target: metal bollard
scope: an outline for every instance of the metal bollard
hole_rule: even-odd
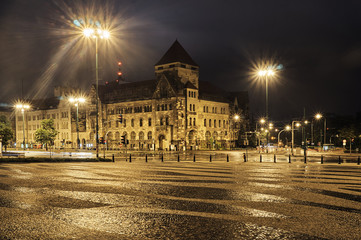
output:
[[[307,161],[307,156],[305,154],[304,158],[304,162],[306,165]]]
[[[114,154],[112,154],[112,161],[115,162]]]
[[[245,153],[243,153],[244,162],[247,162],[247,157]]]
[[[229,157],[227,153],[227,162],[229,162]]]
[[[357,164],[360,165],[360,156],[358,156]]]
[[[180,162],[180,158],[178,153],[178,157],[177,161]]]
[[[146,153],[145,158],[145,162],[148,162],[147,155]]]
[[[262,155],[260,153],[260,162],[262,162]]]
[[[274,154],[274,163],[276,163],[276,154]]]
[[[291,154],[289,154],[289,163],[291,163]]]
[[[212,162],[212,155],[210,155],[210,162]]]
[[[129,162],[133,161],[131,159],[131,153],[129,157]]]
[[[325,163],[324,162],[324,159],[322,154],[321,156],[321,164]]]
[[[194,162],[196,162],[196,157],[194,153],[193,163]]]
[[[338,164],[341,164],[341,157],[339,155]]]
[[[163,154],[162,152],[161,158],[161,162],[164,162]]]

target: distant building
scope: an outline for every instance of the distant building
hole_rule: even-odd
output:
[[[247,91],[239,92],[227,92],[207,82],[199,81],[199,67],[193,60],[177,40],[169,49],[155,66],[155,79],[150,80],[127,83],[119,79],[99,86],[99,137],[105,138],[107,149],[118,149],[126,147],[120,145],[121,136],[125,136],[129,143],[127,149],[164,149],[168,150],[214,148],[227,148],[235,145],[243,131],[247,128],[248,120],[248,95]],[[59,87],[55,89],[53,98],[32,101],[32,109],[26,113],[26,136],[29,146],[35,146],[34,133],[40,127],[41,119],[54,118],[56,128],[59,134],[55,142],[55,147],[76,147],[75,108],[68,101],[68,96],[80,94],[78,90],[63,88]],[[79,123],[80,141],[82,148],[95,148],[96,100],[95,86],[93,85],[89,94],[90,98],[85,106],[80,105]],[[17,114],[16,120],[17,140],[20,145],[22,141],[22,114]],[[121,113],[124,123],[116,121]],[[236,121],[235,115],[240,116]]]

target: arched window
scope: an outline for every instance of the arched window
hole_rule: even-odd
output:
[[[163,117],[161,117],[160,120],[160,125],[163,125]]]
[[[148,120],[148,126],[151,126],[152,124],[152,119],[150,117]]]
[[[204,125],[206,128],[206,119],[204,119]]]
[[[225,120],[223,120],[223,128],[225,128]]]
[[[205,137],[207,141],[210,140],[211,136],[211,134],[208,130],[205,134]]]
[[[214,127],[216,128],[217,127],[216,124],[216,120],[214,120]]]
[[[152,132],[150,130],[147,135],[148,136],[148,140],[152,140]]]
[[[206,108],[206,112],[208,113],[208,105]]]
[[[144,140],[144,134],[141,130],[141,132],[139,132],[139,140]]]
[[[166,125],[169,125],[169,117],[166,117]]]
[[[196,126],[196,120],[197,119],[193,118],[193,126]]]
[[[195,104],[193,104],[193,111],[195,111]]]
[[[192,118],[189,118],[189,126],[192,126]]]
[[[209,121],[209,127],[212,127],[212,122],[210,118]]]
[[[127,126],[127,119],[123,119],[124,128],[125,127]]]
[[[136,138],[136,134],[133,130],[131,133],[131,140],[135,140]]]
[[[131,127],[134,127],[134,119],[131,119]]]
[[[203,106],[203,112],[205,112],[205,106]]]
[[[143,125],[143,119],[141,117],[139,121],[139,126],[142,127]]]
[[[192,104],[190,104],[189,107],[190,111],[192,111]]]
[[[221,127],[221,120],[219,120],[219,127]]]

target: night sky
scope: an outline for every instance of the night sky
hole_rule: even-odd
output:
[[[79,36],[79,29],[72,23],[74,19],[87,17],[94,19],[103,14],[100,18],[104,26],[111,28],[112,40],[99,44],[101,72],[100,74],[102,82],[116,80],[117,60],[123,61],[122,71],[127,82],[154,79],[154,65],[177,38],[200,67],[200,80],[211,82],[229,91],[249,91],[251,111],[255,118],[263,115],[265,107],[265,84],[254,80],[250,74],[254,65],[261,61],[271,61],[275,64],[283,64],[284,69],[278,73],[278,78],[270,82],[269,92],[270,100],[269,109],[271,119],[284,120],[302,116],[304,106],[309,116],[317,112],[343,114],[354,114],[361,111],[360,93],[361,89],[361,1],[223,1],[166,1],[61,1],[39,0],[2,0],[0,10],[0,103],[12,103],[21,96],[23,82],[23,96],[29,98],[42,97],[52,91],[53,86],[59,85],[78,86],[87,89],[95,80],[94,68],[95,62],[94,43]]]

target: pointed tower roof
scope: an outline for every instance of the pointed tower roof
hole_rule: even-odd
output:
[[[160,65],[175,62],[179,62],[195,66],[198,66],[193,60],[190,56],[177,40],[176,40],[164,55],[157,63],[156,65]]]

